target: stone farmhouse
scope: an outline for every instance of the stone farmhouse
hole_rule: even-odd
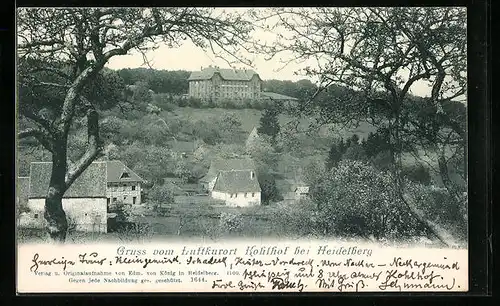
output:
[[[251,159],[245,158],[217,160],[212,161],[209,171],[200,181],[209,194],[212,198],[224,201],[228,206],[243,207],[261,205],[261,189],[258,181],[254,163]]]
[[[79,176],[65,193],[63,197],[62,204],[68,218],[70,226],[74,226],[75,231],[96,232],[107,233],[107,188],[106,183],[107,179],[106,166],[106,162],[94,162]],[[19,224],[21,227],[42,228],[45,226],[44,212],[45,200],[49,184],[52,167],[52,162],[32,162],[30,168],[28,205],[28,212],[20,216]]]
[[[122,162],[117,160],[93,162],[75,181],[66,192],[63,197],[63,208],[77,231],[96,232],[107,232],[108,208],[110,204],[116,202],[137,205],[141,205],[142,179]],[[30,177],[19,177],[17,184],[17,204],[20,215],[18,220],[20,227],[35,228],[41,228],[46,224],[43,216],[46,196],[49,184],[52,166],[52,162],[32,162],[30,168]]]
[[[202,100],[207,100],[211,99],[215,100],[224,99],[259,99],[261,91],[262,81],[258,74],[255,71],[246,69],[226,69],[210,66],[199,71],[193,71],[188,79],[189,85],[189,97],[198,98]]]

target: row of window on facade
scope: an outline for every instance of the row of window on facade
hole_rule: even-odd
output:
[[[250,82],[248,81],[222,81],[221,83],[225,85],[241,86],[242,85],[247,84]],[[211,84],[213,82],[207,81],[191,81],[191,85],[192,84],[196,86]],[[214,83],[220,83],[216,81],[215,81]]]
[[[113,197],[111,203],[111,198],[107,198],[107,204],[114,203],[118,201],[118,198],[117,197]],[[134,196],[132,198],[132,204],[136,204],[137,200],[137,198],[138,197]],[[124,202],[127,198],[127,196],[123,196],[123,200]]]
[[[111,191],[134,191],[136,190],[136,186],[135,185],[129,186],[124,185],[122,186],[110,186],[109,189]]]
[[[230,194],[230,198],[237,198],[238,194],[236,193],[234,194]],[[251,196],[252,198],[255,197],[255,193],[251,193]],[[244,197],[247,198],[248,193],[244,193]]]

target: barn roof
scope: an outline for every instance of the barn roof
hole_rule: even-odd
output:
[[[64,198],[77,198],[100,197],[106,197],[106,190],[107,186],[106,181],[106,162],[94,162],[78,177],[64,194]],[[48,190],[52,168],[52,162],[32,162],[30,169],[29,198],[45,198]]]
[[[276,93],[272,92],[261,92],[260,95],[261,95],[261,99],[270,100],[290,100],[295,101],[299,99],[292,97]]]
[[[236,158],[234,159],[216,159],[212,161],[208,173],[200,180],[205,181],[210,181],[215,178],[220,171],[243,170],[251,170],[255,171],[255,165],[252,159],[246,158]]]
[[[295,188],[295,192],[302,193],[309,193],[309,187],[307,186],[299,186]]]
[[[221,77],[225,80],[234,81],[250,81],[256,74],[258,78],[259,77],[257,73],[253,70],[249,69],[229,69],[214,67],[208,67],[198,71],[193,71],[187,81],[196,80],[208,80],[212,78],[215,73],[219,73]]]
[[[241,170],[237,171],[221,171],[218,176],[213,190],[223,192],[260,192],[261,189],[256,176],[254,176],[252,180],[251,171],[245,170]]]
[[[111,160],[107,162],[107,182],[117,183],[120,182],[141,182],[144,180],[129,168],[121,161],[117,160]]]

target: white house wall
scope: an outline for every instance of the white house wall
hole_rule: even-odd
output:
[[[85,232],[98,232],[107,233],[107,207],[106,198],[64,198],[62,201],[63,208],[67,215],[67,217],[75,222],[75,230]],[[45,224],[44,213],[45,199],[40,198],[38,199],[29,199],[28,204],[30,211],[27,215],[23,215],[20,219],[20,226],[39,228],[43,228]]]
[[[133,199],[135,196],[136,200],[135,205],[138,205],[142,203],[141,194],[141,187],[140,183],[115,183],[111,184],[108,184],[107,189],[107,197],[111,203],[115,202],[112,200],[116,197],[116,201],[127,204],[134,204]],[[135,186],[135,190],[132,190],[132,186]],[[118,186],[115,184],[120,184]]]
[[[208,191],[212,191],[216,182],[217,178],[215,178],[209,182],[208,183]]]
[[[231,198],[231,194],[217,191],[211,191],[212,198],[225,201],[227,206],[238,207],[245,207],[256,206],[261,205],[261,192],[254,192],[252,197],[252,192],[242,193],[233,193]],[[246,193],[246,198],[245,196]]]

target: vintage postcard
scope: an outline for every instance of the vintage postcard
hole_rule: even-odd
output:
[[[17,293],[152,292],[468,292],[467,107],[467,10],[461,7],[195,8],[17,8],[17,181],[16,185]]]

